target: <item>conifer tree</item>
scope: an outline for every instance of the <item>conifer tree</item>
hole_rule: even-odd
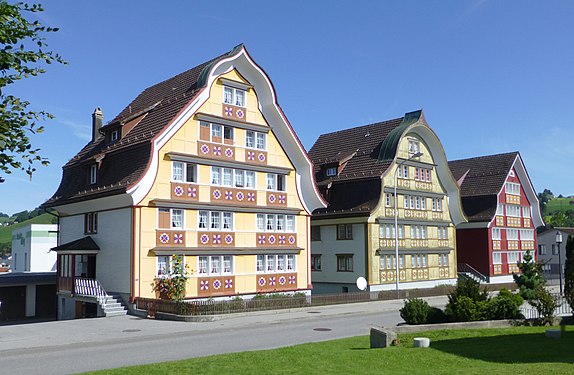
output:
[[[520,270],[520,274],[513,274],[514,280],[519,287],[520,295],[527,300],[531,300],[535,298],[535,292],[538,287],[545,285],[546,281],[542,274],[542,264],[534,261],[532,254],[528,250],[523,257],[522,261],[517,263],[518,267]]]

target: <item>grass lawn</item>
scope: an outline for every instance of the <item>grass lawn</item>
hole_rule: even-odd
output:
[[[15,224],[5,227],[0,227],[0,243],[6,243],[12,241],[12,231],[16,229],[20,228],[29,224],[51,224],[54,216],[49,214],[42,214],[24,222]]]
[[[574,205],[570,205],[569,202],[574,199],[566,198],[554,198],[550,200],[549,200],[546,205],[546,213],[551,213],[557,211],[559,211],[574,210]]]
[[[299,345],[279,349],[229,354],[95,372],[89,374],[271,374],[463,374],[574,374],[574,327],[570,326],[560,340],[545,338],[545,327],[516,327],[500,329],[451,330],[433,331],[399,336],[401,346],[382,349],[369,349],[369,336],[363,336],[324,342]],[[422,336],[431,338],[431,347],[427,349],[412,347],[413,338]],[[158,350],[169,350],[169,348],[158,348]]]

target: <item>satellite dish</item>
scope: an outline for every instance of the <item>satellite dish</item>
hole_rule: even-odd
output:
[[[358,277],[356,281],[356,286],[357,286],[359,290],[365,291],[366,290],[368,285],[367,280],[363,277]]]

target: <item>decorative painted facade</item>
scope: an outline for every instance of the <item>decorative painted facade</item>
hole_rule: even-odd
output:
[[[311,162],[277,103],[273,87],[268,77],[253,61],[241,44],[226,54],[145,90],[110,123],[101,128],[102,136],[91,143],[105,144],[83,151],[64,168],[64,178],[60,189],[47,205],[54,207],[62,214],[62,237],[68,240],[87,233],[97,243],[95,275],[104,289],[119,293],[133,300],[138,297],[155,297],[152,287],[155,278],[167,274],[173,255],[182,257],[190,272],[186,288],[186,298],[228,297],[273,292],[309,291],[311,286],[309,263],[310,257],[308,232],[311,212],[324,204],[313,182]],[[67,171],[82,163],[96,166],[96,177],[88,167],[85,181],[113,179],[111,186],[106,185],[91,197],[80,190],[68,192],[65,186]],[[103,244],[102,221],[107,213],[126,209],[126,219],[104,236],[119,234],[128,241],[123,244]],[[100,270],[109,266],[101,255],[114,252],[126,254],[118,268],[126,276],[122,281],[100,277]],[[66,223],[73,217],[85,216],[92,212],[93,207],[100,207],[95,212],[97,230],[79,232]],[[126,159],[111,157],[120,143]],[[82,251],[62,251],[62,256],[80,256]],[[60,290],[61,295],[74,295],[69,287]],[[111,142],[113,131],[122,135]],[[60,191],[70,194],[65,198],[60,197]],[[129,158],[138,159],[129,167]]]
[[[540,213],[538,200],[519,153],[510,153],[459,160],[449,162],[450,167],[461,188],[463,207],[470,222],[457,226],[457,243],[460,269],[473,274],[485,282],[494,283],[502,283],[513,282],[512,274],[519,272],[517,264],[528,250],[536,258],[537,240],[536,228],[544,225]]]
[[[403,118],[322,135],[309,152],[315,166],[315,176],[322,194],[329,204],[327,208],[315,210],[312,222],[312,262],[314,290],[318,292],[336,292],[356,290],[355,282],[358,277],[366,277],[370,291],[395,289],[397,276],[396,237],[399,245],[399,289],[432,287],[436,285],[454,283],[457,277],[456,260],[456,238],[455,225],[466,221],[460,205],[459,189],[448,168],[443,148],[435,133],[429,127],[421,111],[406,114]],[[395,208],[398,213],[398,232],[395,231]]]

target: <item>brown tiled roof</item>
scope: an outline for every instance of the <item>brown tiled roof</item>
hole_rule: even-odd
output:
[[[314,211],[314,216],[367,215],[374,209],[380,199],[381,191],[381,182],[380,178],[390,165],[390,162],[379,162],[378,158],[382,143],[392,130],[399,126],[404,118],[399,118],[391,120],[320,135],[308,153],[314,164],[315,179],[323,196],[328,203],[328,208]],[[324,173],[322,165],[339,165],[340,163],[343,168],[337,176],[327,177]]]
[[[89,143],[63,167],[63,178],[57,191],[43,206],[51,206],[104,196],[123,193],[141,178],[146,170],[151,155],[152,141],[191,100],[198,94],[202,87],[198,87],[198,81],[203,70],[210,64],[228,55],[228,52],[144,90],[109,123],[104,128],[128,121],[135,115],[144,111],[148,114],[130,131],[121,140],[111,144],[107,143],[105,137],[101,137],[94,142]],[[97,184],[90,185],[88,179],[89,166],[102,157],[99,167]]]
[[[315,166],[315,178],[319,186],[334,182],[339,182],[381,176],[391,164],[378,162],[378,158],[383,141],[392,130],[401,124],[403,117],[391,120],[320,135],[308,153]],[[330,177],[324,176],[321,166],[327,164],[340,162],[350,158],[343,169],[337,176]]]
[[[519,154],[517,151],[508,153],[477,157],[473,158],[450,161],[449,166],[454,178],[458,181],[462,179],[462,183],[460,187],[462,202],[465,213],[470,222],[483,221],[490,221],[496,212],[497,196],[503,187],[509,172],[512,167],[514,162]]]
[[[324,209],[318,209],[313,212],[314,217],[321,217],[345,215],[345,216],[364,215],[370,214],[370,211],[375,208],[380,198],[381,192],[381,178],[373,178],[347,181],[334,184],[329,188],[322,186],[319,190],[328,202],[328,207]]]

